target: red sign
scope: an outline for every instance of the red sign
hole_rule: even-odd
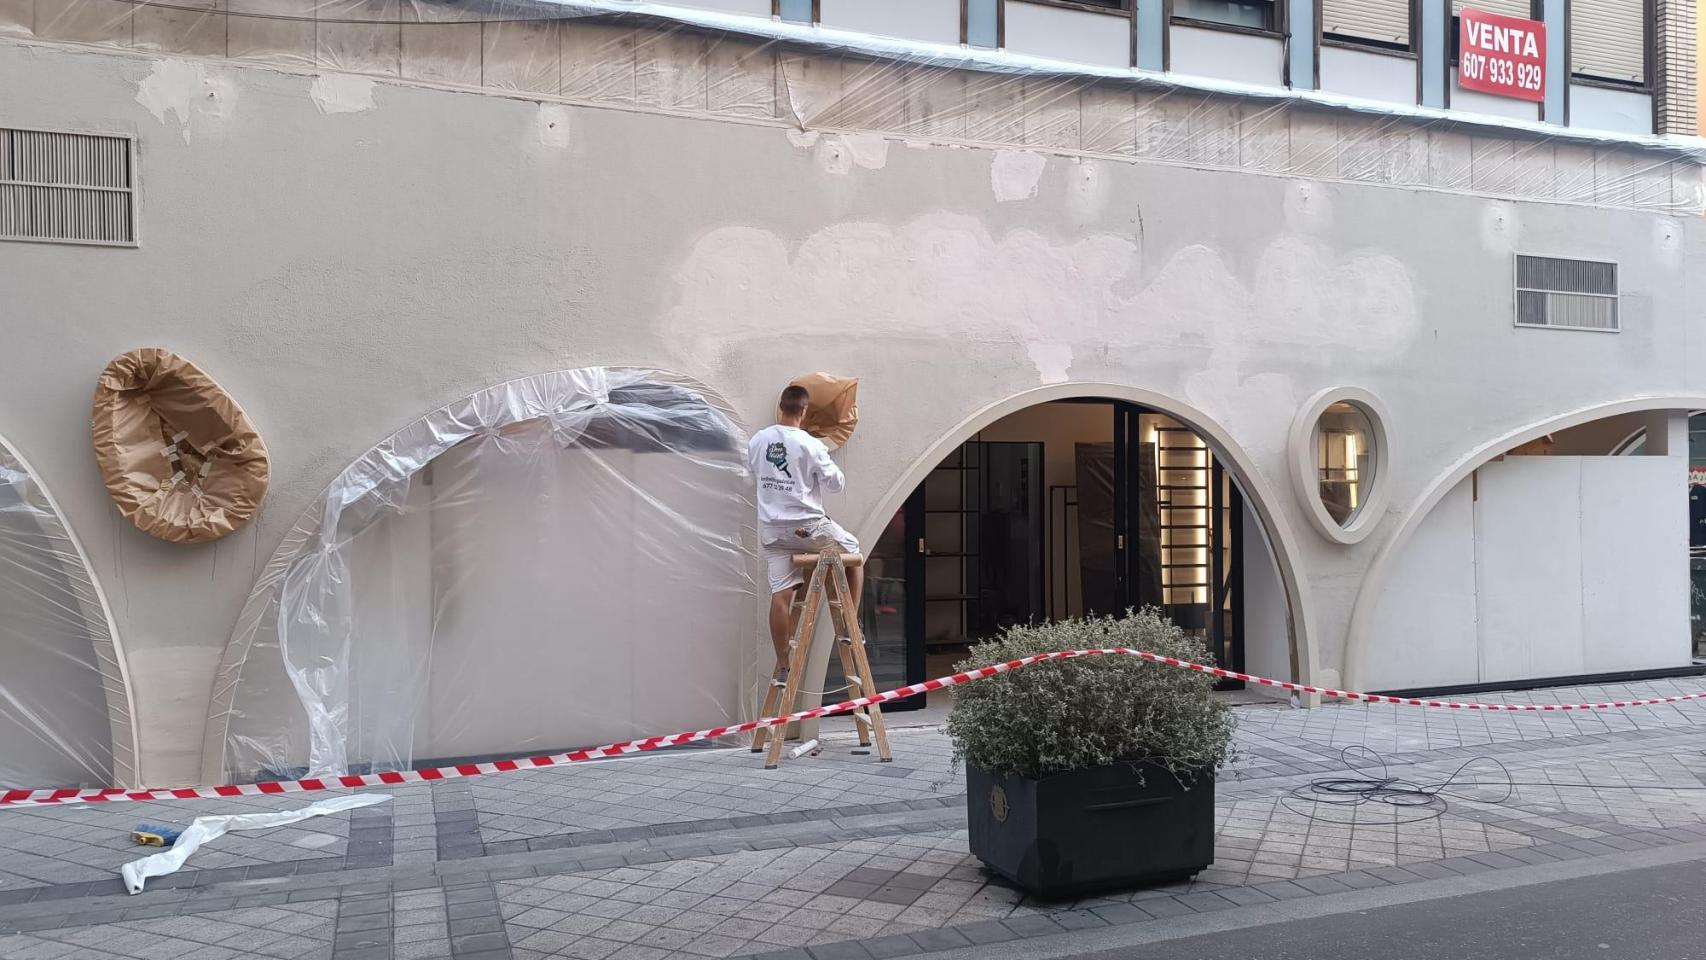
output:
[[[1465,8],[1460,15],[1459,83],[1462,88],[1508,97],[1536,101],[1543,101],[1545,84],[1545,25],[1539,21],[1509,17]]]

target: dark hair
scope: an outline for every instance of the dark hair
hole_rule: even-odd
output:
[[[796,385],[790,385],[782,392],[778,404],[781,411],[790,417],[803,415],[809,403],[809,391],[804,387]]]

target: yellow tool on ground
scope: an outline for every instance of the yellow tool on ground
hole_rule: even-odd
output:
[[[168,847],[173,846],[182,831],[168,827],[144,824],[130,832],[131,839],[138,845]]]

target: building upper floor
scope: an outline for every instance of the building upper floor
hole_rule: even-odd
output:
[[[1291,91],[1306,91],[1403,108],[1418,107],[1628,135],[1700,133],[1699,0],[655,0],[268,0],[264,3],[217,0],[8,0],[0,5],[0,33],[240,58],[298,62],[433,81],[461,82],[469,70],[525,52],[528,63],[515,79],[521,90],[558,55],[549,33],[554,23],[627,16],[811,39],[823,45],[885,44],[889,52],[911,48],[923,59],[955,51],[991,62],[1028,63]]]
[[[136,98],[158,119],[233,118],[243,113],[229,66],[312,75],[306,94],[326,121],[373,106],[376,80],[781,128],[829,174],[880,166],[890,139],[1002,148],[991,175],[1005,199],[1030,197],[1045,153],[1531,200],[1619,207],[1696,217],[1706,208],[1706,146],[1668,133],[1684,110],[1694,123],[1693,68],[1687,98],[1602,65],[1635,63],[1602,42],[1585,73],[1557,82],[1548,61],[1567,34],[1535,21],[1433,0],[1409,0],[1407,33],[1371,13],[1386,0],[1251,0],[1239,9],[1274,3],[1267,13],[1232,15],[1228,0],[1170,0],[1158,73],[1148,67],[1145,0],[813,0],[674,0],[176,0],[0,0],[0,38],[125,48],[140,70]],[[143,230],[138,213],[140,140],[130,131],[53,116],[25,124],[15,111],[0,118],[0,198],[25,195],[27,217],[0,204],[0,239],[52,239],[136,245]],[[1683,31],[1647,18],[1638,62],[1656,78],[1670,37],[1677,57],[1696,55],[1691,14]],[[1128,59],[1097,63],[1080,41],[1110,23],[1121,25]],[[1436,91],[1428,77],[1440,37],[1461,34],[1457,68]],[[37,143],[74,141],[92,154],[74,163]],[[1300,44],[1280,27],[1320,20],[1314,43]],[[1061,18],[1052,33],[1025,26],[1037,9]],[[1575,20],[1608,0],[1571,0]],[[540,135],[567,142],[567,119]]]
[[[958,44],[1068,62],[1334,93],[1365,99],[1634,134],[1697,132],[1696,0],[1297,0],[670,0],[680,7],[814,24],[831,29],[931,43]]]

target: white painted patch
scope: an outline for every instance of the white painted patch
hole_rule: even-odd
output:
[[[798,147],[812,141],[816,143],[815,158],[820,169],[834,175],[846,175],[856,165],[863,169],[882,169],[887,163],[889,141],[879,134],[839,134],[820,138],[814,133],[809,138],[789,133],[790,140]]]
[[[205,63],[164,58],[155,62],[151,73],[139,83],[135,100],[151,113],[161,124],[166,124],[168,115],[175,118],[185,143],[190,141],[192,120],[197,117],[222,119],[228,116],[236,101],[236,86],[222,76],[208,74]]]
[[[1484,249],[1490,253],[1507,253],[1512,249],[1517,230],[1517,220],[1513,204],[1501,201],[1489,201],[1482,215],[1481,228],[1481,240]]]
[[[564,148],[570,146],[570,108],[565,105],[540,103],[537,120],[539,142],[547,147]]]
[[[1080,159],[1070,163],[1068,179],[1068,205],[1075,223],[1090,224],[1104,213],[1106,193],[1105,179],[1101,162],[1088,159]]]
[[[1323,185],[1305,181],[1297,181],[1287,185],[1284,209],[1287,222],[1292,228],[1301,232],[1324,233],[1332,227],[1333,213],[1327,189]]]
[[[854,162],[863,169],[880,170],[886,165],[889,147],[889,140],[879,134],[864,133],[844,135],[844,139]]]
[[[992,160],[991,169],[991,186],[998,202],[1009,202],[1029,199],[1036,196],[1040,177],[1047,163],[1047,155],[1025,151],[998,151]]]
[[[831,175],[844,175],[851,171],[852,163],[852,154],[851,150],[843,137],[836,136],[821,140],[814,152],[814,158],[820,170]]]
[[[816,145],[820,137],[820,132],[813,130],[798,130],[790,129],[785,132],[790,143],[797,148],[808,149]]]
[[[1403,357],[1418,329],[1417,296],[1405,265],[1384,253],[1338,258],[1327,245],[1307,237],[1284,234],[1235,267],[1218,249],[1199,244],[1180,249],[1154,271],[1145,270],[1137,238],[1100,232],[1062,243],[1026,228],[994,237],[978,218],[938,211],[898,225],[842,221],[798,241],[758,227],[730,226],[702,235],[677,272],[678,300],[666,316],[664,338],[694,364],[705,365],[747,349],[742,344],[773,340],[778,329],[798,330],[803,316],[814,330],[833,331],[833,348],[862,340],[889,344],[917,338],[1005,347],[1017,363],[1031,363],[1047,383],[1065,379],[1075,368],[1107,358],[1167,356],[1190,364],[1181,397],[1201,409],[1267,415],[1275,410],[1288,423],[1302,390],[1290,374],[1268,365],[1275,355],[1307,357],[1319,364],[1336,364],[1345,377]]]
[[[1066,382],[1070,379],[1069,372],[1073,358],[1073,350],[1071,344],[1061,343],[1034,342],[1027,345],[1027,352],[1037,368],[1041,382],[1045,384]]]
[[[352,74],[334,74],[317,75],[310,87],[310,95],[322,114],[332,114],[360,112],[374,108],[373,94],[376,83],[372,79]]]
[[[1676,266],[1680,260],[1682,227],[1675,219],[1661,218],[1654,222],[1654,251],[1656,260],[1668,266]]]

